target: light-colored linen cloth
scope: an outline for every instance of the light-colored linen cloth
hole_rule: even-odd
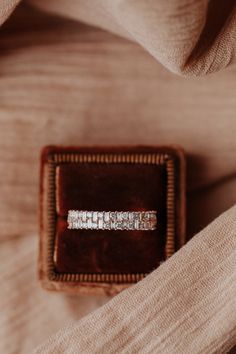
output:
[[[236,206],[216,220],[196,236],[185,246],[165,263],[136,285],[131,287],[115,297],[105,305],[77,323],[63,329],[36,350],[34,354],[59,353],[160,353],[166,354],[173,353],[178,354],[201,353],[226,353],[236,342]]]
[[[155,59],[146,52],[147,46],[142,41],[143,50],[139,45],[97,29],[55,16],[50,16],[20,5],[2,26],[0,38],[0,188],[0,257],[1,261],[0,316],[0,353],[28,353],[70,321],[81,328],[77,320],[107,301],[108,297],[72,297],[64,294],[48,293],[42,290],[37,281],[36,267],[37,255],[37,208],[38,202],[39,150],[46,144],[102,145],[107,144],[180,144],[186,149],[188,164],[188,237],[192,236],[236,202],[236,171],[235,167],[236,145],[235,135],[236,125],[235,77],[236,69],[232,59],[230,67],[206,78],[183,78],[172,74],[156,61],[156,57],[167,67],[184,75],[196,75],[200,66],[208,69],[209,50],[188,73],[185,65],[180,67],[178,58],[173,61],[171,56],[163,60],[155,54]],[[63,2],[41,1],[38,5],[51,12],[90,22],[135,40],[134,34],[127,34],[127,28],[118,24],[100,2],[87,1],[69,2],[63,7]],[[215,54],[217,59],[212,68],[216,71],[225,68],[224,51],[234,53],[234,31],[229,31],[229,25],[234,17],[233,6],[223,27],[223,21],[216,21],[219,25],[218,39],[224,38]],[[224,316],[223,327],[217,325],[212,333],[208,330],[209,350],[213,350],[210,341],[217,337],[215,344],[224,352],[234,342],[233,332],[228,331],[226,345],[224,349],[222,334],[231,326],[234,307],[232,296],[231,313],[228,326]],[[144,2],[134,1],[132,11],[137,20],[133,23],[143,31],[143,19],[155,23],[156,12]],[[0,17],[2,24],[15,7],[16,2],[0,1]],[[146,31],[146,36],[160,47],[160,53],[168,51],[156,40],[157,26],[156,31]],[[233,234],[233,209],[219,221],[226,220]],[[226,280],[231,272],[232,268],[224,268]],[[137,18],[135,10],[136,4],[142,7]],[[183,39],[189,35],[183,24]],[[204,236],[200,236],[199,247],[204,245]],[[181,14],[184,18],[184,7],[177,6]],[[158,272],[169,267],[167,262]],[[123,1],[123,13],[127,10]],[[207,14],[206,2],[203,13]],[[59,343],[56,335],[54,344]],[[210,48],[216,48],[212,41]],[[216,281],[216,291],[220,284]]]
[[[107,0],[72,0],[65,6],[64,0],[52,0],[48,1],[30,0],[30,3],[48,11],[65,15],[75,19],[81,19],[88,23],[94,24],[137,41],[158,60],[171,71],[185,75],[203,75],[223,69],[235,61],[236,47],[236,20],[235,1],[231,0],[225,1],[195,0],[176,0],[172,1],[160,0],[117,0],[113,1]]]
[[[236,47],[236,8],[234,0],[229,0],[224,2],[205,0],[176,0],[172,1],[160,0],[117,0],[113,1],[107,0],[71,0],[67,2],[60,0],[28,0],[28,2],[44,10],[95,25],[134,40],[139,43],[164,65],[169,69],[183,75],[202,75],[221,70],[235,61]],[[0,24],[8,17],[20,0],[0,0]]]

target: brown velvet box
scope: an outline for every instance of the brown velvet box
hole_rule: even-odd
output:
[[[140,280],[157,267],[183,245],[185,240],[185,161],[183,152],[180,148],[172,147],[122,147],[118,148],[100,147],[60,147],[50,146],[43,149],[41,160],[40,206],[40,241],[39,264],[39,277],[44,288],[52,290],[61,290],[69,292],[102,292],[113,294]],[[104,211],[134,211],[157,210],[157,228],[153,230],[76,230],[67,228],[67,214],[70,209],[79,210]]]

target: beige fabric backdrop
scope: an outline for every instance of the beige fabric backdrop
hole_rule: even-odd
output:
[[[36,279],[38,172],[38,158],[41,147],[46,144],[159,144],[177,143],[185,147],[188,157],[188,237],[200,230],[223,211],[235,203],[236,183],[236,170],[235,166],[236,144],[235,136],[236,122],[235,80],[236,68],[233,63],[235,48],[235,19],[233,6],[222,12],[226,21],[219,21],[218,37],[200,59],[186,61],[198,41],[208,13],[207,2],[191,2],[196,10],[189,20],[168,29],[171,18],[177,21],[174,10],[179,12],[179,18],[185,18],[193,7],[165,5],[169,2],[129,2],[125,3],[119,1],[110,3],[87,1],[70,2],[70,6],[63,8],[63,2],[41,1],[38,5],[51,11],[98,24],[113,31],[138,40],[144,47],[101,30],[83,25],[75,21],[45,14],[20,5],[1,29],[0,84],[0,179],[0,223],[1,283],[0,298],[1,314],[0,341],[3,353],[23,353],[28,352],[67,322],[77,319],[109,300],[105,298],[85,297],[73,298],[60,294],[49,294],[40,289]],[[167,67],[182,74],[193,75],[207,71],[216,71],[232,63],[227,69],[203,78],[184,78],[171,74],[156,59]],[[14,8],[15,2],[0,1],[0,17],[2,23]],[[189,24],[193,25],[195,42],[189,45]],[[149,50],[155,57],[151,56],[145,49]]]

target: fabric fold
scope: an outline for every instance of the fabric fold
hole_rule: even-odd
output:
[[[184,247],[161,266],[142,281],[122,292],[100,308],[69,327],[64,328],[35,350],[33,354],[48,353],[177,353],[225,353],[236,344],[236,205],[228,211],[223,214],[196,236]]]
[[[219,71],[235,62],[236,42],[236,6],[233,0],[223,2],[218,0],[200,0],[196,1],[184,0],[167,1],[145,0],[119,0],[115,1],[105,0],[92,0],[88,1],[78,0],[72,0],[69,4],[61,0],[51,0],[47,1],[37,0],[28,0],[29,3],[45,11],[67,17],[97,26],[133,40],[137,42],[169,70],[182,76],[200,76]],[[4,22],[15,8],[19,0],[5,1],[1,0],[0,5],[0,25]]]
[[[69,6],[62,0],[54,1],[28,0],[32,4],[49,12],[62,15],[94,25],[126,37],[137,42],[167,68],[174,73],[185,76],[201,76],[224,69],[235,61],[236,41],[236,6],[233,0],[223,2],[218,0],[211,1],[207,0],[190,1],[190,0],[161,1],[151,0],[120,0],[116,1],[102,0],[92,0],[88,2],[81,0],[71,0]]]
[[[15,8],[21,0],[10,0],[8,1],[4,0],[0,0],[0,25],[2,25],[4,23],[14,10]]]

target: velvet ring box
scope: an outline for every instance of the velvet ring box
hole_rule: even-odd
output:
[[[185,161],[183,152],[181,148],[169,146],[153,147],[72,147],[62,147],[50,146],[43,149],[41,157],[40,200],[40,232],[39,277],[43,287],[50,290],[57,290],[75,293],[86,292],[101,292],[113,295],[128,286],[140,280],[157,267],[185,243]],[[155,230],[107,230],[69,229],[67,222],[68,210],[105,211],[142,211],[153,210],[157,211],[157,226]]]

